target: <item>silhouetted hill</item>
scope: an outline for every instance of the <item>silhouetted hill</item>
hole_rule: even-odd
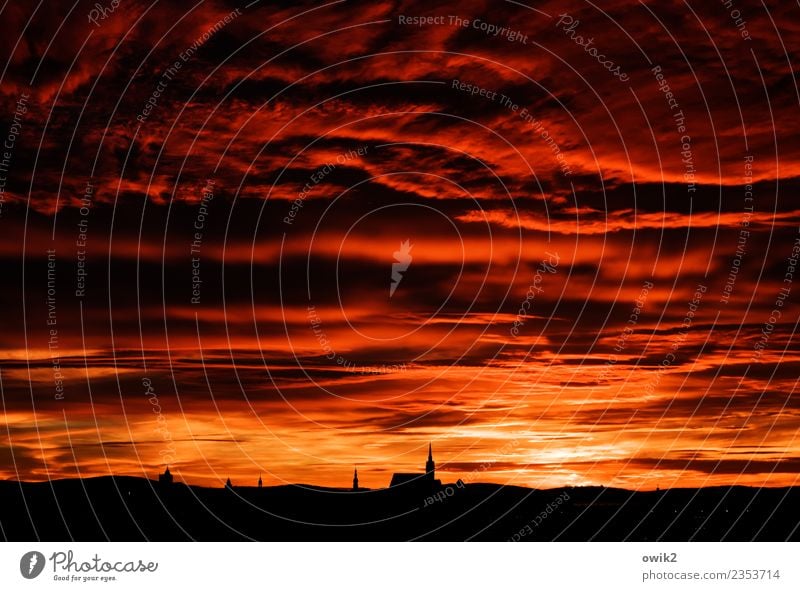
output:
[[[122,476],[38,483],[0,482],[0,532],[6,540],[88,541],[93,540],[278,540],[526,540],[636,540],[641,541],[798,540],[800,488],[725,487],[642,492],[596,487],[539,490],[491,484],[446,485],[437,493],[423,495],[390,489],[355,491],[306,485],[253,488],[215,489],[177,484],[162,489],[152,480]]]

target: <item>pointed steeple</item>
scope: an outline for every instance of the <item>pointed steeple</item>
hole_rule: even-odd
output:
[[[230,489],[232,489],[232,484],[230,479],[228,476],[225,486],[225,488]]]
[[[169,485],[173,483],[173,477],[170,472],[168,465],[165,471],[163,474],[159,474],[159,484],[164,485]]]
[[[263,487],[262,474],[260,473],[258,481],[258,488],[262,488]]]
[[[353,490],[358,490],[359,488],[359,483],[358,478],[357,467],[354,468],[353,485]]]
[[[432,445],[433,444],[429,443],[429,453],[425,468],[426,476],[431,481],[435,479],[435,463],[432,457]]]

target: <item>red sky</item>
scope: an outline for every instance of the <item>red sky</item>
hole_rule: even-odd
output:
[[[355,464],[363,487],[387,486],[393,471],[422,470],[429,441],[442,478],[546,486],[594,484],[628,487],[795,484],[800,470],[797,321],[800,316],[800,273],[793,268],[800,250],[800,148],[795,127],[800,97],[794,70],[800,42],[797,8],[789,3],[610,2],[500,2],[252,3],[206,1],[192,8],[130,0],[103,15],[92,2],[39,4],[12,0],[2,8],[0,94],[4,147],[0,200],[0,249],[4,288],[0,293],[0,477],[26,480],[110,474],[157,475],[167,461],[180,480],[199,484],[287,482],[348,486]],[[394,256],[406,239],[413,244],[405,271]],[[393,263],[401,278],[392,297]],[[435,17],[420,26],[411,17]]]

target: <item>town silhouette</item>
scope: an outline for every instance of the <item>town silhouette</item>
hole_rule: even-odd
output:
[[[0,533],[8,541],[93,541],[180,540],[217,541],[257,540],[274,541],[364,541],[416,540],[459,541],[779,541],[800,539],[800,489],[731,486],[640,491],[603,487],[569,487],[547,490],[458,480],[450,484],[437,479],[431,444],[422,472],[394,474],[387,488],[370,489],[359,486],[358,469],[354,469],[351,486],[337,488],[300,484],[265,485],[261,474],[252,486],[236,485],[229,477],[223,487],[211,488],[178,483],[168,466],[155,480],[126,476],[114,476],[34,482],[0,481]]]

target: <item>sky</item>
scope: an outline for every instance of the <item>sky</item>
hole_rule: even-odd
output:
[[[386,487],[394,471],[422,471],[430,441],[440,479],[540,487],[600,485],[642,489],[730,484],[780,486],[796,484],[800,470],[797,324],[800,312],[800,149],[795,126],[800,98],[795,70],[800,48],[798,6],[785,2],[610,1],[310,2],[11,2],[1,7],[5,33],[0,40],[0,269],[0,478],[32,480],[124,474],[153,478],[168,465],[179,481],[205,485],[304,483],[347,488],[357,465],[361,487]]]

